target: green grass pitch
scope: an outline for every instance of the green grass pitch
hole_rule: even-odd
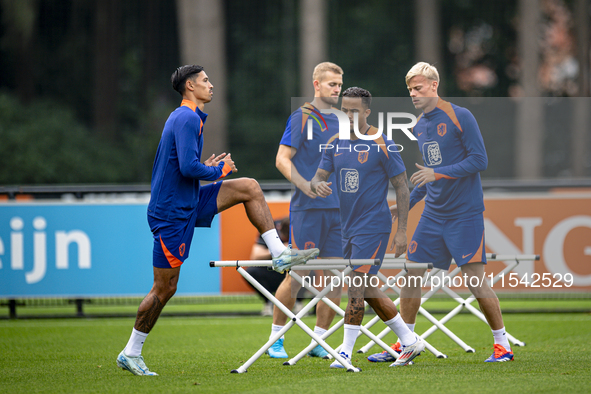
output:
[[[116,367],[114,359],[127,342],[133,323],[131,318],[71,319],[0,321],[0,392],[7,393],[111,393],[176,393],[266,392],[271,393],[296,392],[302,393],[433,392],[483,393],[494,392],[529,392],[534,393],[591,392],[591,315],[587,313],[506,314],[505,322],[509,332],[528,344],[524,348],[514,347],[516,361],[494,364],[482,362],[492,353],[492,336],[487,326],[472,315],[462,314],[452,319],[447,326],[477,351],[472,354],[464,352],[444,334],[437,332],[428,338],[429,342],[448,355],[449,359],[437,359],[429,352],[423,353],[412,367],[389,368],[387,363],[368,363],[365,355],[353,354],[353,363],[364,371],[358,374],[329,369],[330,361],[304,358],[294,366],[282,366],[283,360],[273,360],[264,355],[243,374],[231,374],[229,370],[237,368],[265,342],[270,332],[271,318],[257,317],[217,318],[205,317],[162,317],[148,338],[143,352],[147,365],[161,375],[157,377],[137,377]],[[295,326],[286,336],[286,351],[293,357],[309,342],[309,338]],[[337,346],[342,339],[342,328],[327,341],[332,346]],[[424,319],[418,318],[417,332],[422,333],[431,325]],[[363,336],[357,340],[356,349],[365,344],[367,339]],[[314,323],[314,318],[308,317],[303,320],[311,327]],[[380,322],[372,331],[378,333],[384,326]],[[395,339],[392,333],[384,339],[390,343]]]

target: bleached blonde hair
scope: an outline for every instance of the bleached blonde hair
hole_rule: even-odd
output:
[[[408,72],[405,79],[407,86],[412,78],[416,76],[423,76],[430,80],[435,81],[439,84],[440,80],[438,71],[435,67],[425,62],[419,62],[414,65]]]
[[[343,75],[344,73],[341,67],[333,63],[329,62],[324,62],[319,64],[314,68],[313,75],[313,80],[317,80],[321,82],[325,72],[330,71],[336,74]]]

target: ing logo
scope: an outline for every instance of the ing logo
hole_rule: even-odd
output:
[[[416,241],[413,240],[409,245],[408,248],[408,252],[410,253],[414,253],[416,250],[418,245]]]
[[[358,160],[361,164],[365,163],[368,159],[368,153],[370,152],[365,151],[363,152],[359,152],[358,156]]]
[[[304,246],[304,249],[310,249],[315,248],[315,243],[311,241],[307,242],[306,242]]]
[[[179,253],[181,257],[183,257],[185,252],[185,243],[182,243],[179,247]]]
[[[317,123],[319,127],[321,132],[328,130],[328,126],[326,121],[322,115],[322,114],[313,108],[309,107],[301,107],[306,110],[306,113],[311,119],[308,118],[306,122],[307,128],[307,136],[309,140],[313,138],[313,119]],[[304,128],[302,128],[303,133]]]
[[[447,128],[445,123],[440,123],[437,127],[437,131],[438,135],[443,137],[446,134]]]

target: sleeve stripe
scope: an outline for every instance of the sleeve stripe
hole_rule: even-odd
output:
[[[379,146],[386,156],[388,159],[389,157],[389,156],[385,142],[382,135],[374,141],[379,145]],[[367,134],[375,135],[378,131],[376,127],[372,126],[370,130],[369,130]]]
[[[441,99],[440,98],[437,104],[437,107],[444,111],[461,132],[463,132],[463,131],[451,103],[448,102]]]
[[[339,134],[340,133],[337,133],[331,137],[327,142],[327,144],[331,144],[334,140],[338,138]]]
[[[216,180],[218,180],[227,176],[231,174],[232,172],[231,166],[224,162],[224,164],[222,170],[222,175]]]
[[[455,177],[453,177],[446,175],[438,173],[434,173],[436,180],[436,181],[442,179],[458,179]]]

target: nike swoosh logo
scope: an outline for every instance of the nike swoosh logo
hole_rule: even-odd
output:
[[[473,254],[469,254],[467,255],[463,255],[462,258],[465,258],[472,255]]]
[[[338,153],[334,155],[335,157],[340,155],[343,153]]]
[[[421,136],[423,133],[424,132],[420,133],[419,132],[418,136]]]

